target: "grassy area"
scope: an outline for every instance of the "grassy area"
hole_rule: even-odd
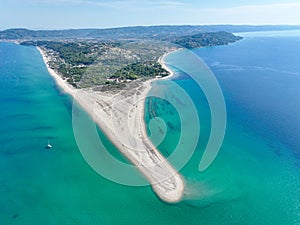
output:
[[[162,42],[153,41],[125,42],[121,43],[117,42],[107,42],[83,41],[79,42],[61,41],[39,41],[33,42],[22,42],[23,45],[36,45],[42,48],[51,59],[49,62],[49,66],[56,71],[73,86],[79,88],[93,87],[99,85],[105,85],[109,86],[122,87],[119,83],[132,81],[138,79],[143,78],[147,79],[158,76],[167,76],[169,72],[164,69],[157,62],[160,56],[171,49],[172,45]]]

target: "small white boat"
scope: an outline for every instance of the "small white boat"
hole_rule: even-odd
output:
[[[48,143],[46,147],[48,149],[52,148],[52,146],[49,141],[48,139]]]

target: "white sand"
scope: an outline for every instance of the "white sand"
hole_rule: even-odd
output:
[[[174,169],[153,145],[146,134],[144,119],[144,111],[145,99],[151,87],[152,80],[140,83],[135,87],[128,90],[122,90],[116,94],[100,92],[96,92],[89,90],[77,90],[68,84],[48,66],[48,59],[42,49],[38,48],[42,55],[49,72],[59,86],[67,93],[73,96],[76,101],[88,112],[106,135],[119,150],[123,154],[140,170],[151,184],[154,191],[162,200],[172,203],[178,202],[182,199],[184,191],[184,183],[182,178],[178,172]],[[160,64],[172,74],[168,78],[174,74],[167,68],[163,61],[163,57],[159,59]]]
[[[164,58],[169,54],[173,52],[173,51],[169,53],[166,53],[158,59],[158,63],[161,64],[162,68],[166,70],[171,74],[165,77],[159,78],[162,79],[168,79],[174,75],[173,71],[169,69],[171,68],[167,67],[164,61]]]
[[[68,94],[69,94],[74,97],[76,93],[77,90],[66,82],[62,77],[57,74],[54,70],[49,67],[48,63],[50,59],[47,56],[41,48],[37,47],[37,48],[41,54],[44,61],[47,67],[49,73],[54,79],[59,87],[61,87],[62,90]]]

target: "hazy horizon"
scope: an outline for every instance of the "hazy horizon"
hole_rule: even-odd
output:
[[[24,29],[36,31],[42,30],[46,31],[61,30],[75,30],[94,29],[116,29],[121,28],[140,27],[153,27],[158,26],[156,27],[163,26],[288,26],[295,27],[300,26],[300,24],[263,24],[259,25],[251,24],[242,24],[238,25],[234,24],[155,24],[153,25],[133,25],[123,26],[103,27],[87,27],[67,28],[48,28],[50,29],[44,28],[40,28],[20,27],[9,27],[1,29],[0,27],[0,29],[1,31],[13,29]]]
[[[243,0],[238,2],[231,0],[227,1],[213,0],[209,2],[201,2],[194,0],[173,0],[169,1],[159,0],[143,0],[139,1],[133,0],[118,1],[96,0],[30,0],[26,1],[16,0],[3,0],[0,4],[0,19],[2,22],[0,26],[1,30],[12,28],[24,28],[38,30],[40,29],[49,30],[97,28],[109,28],[135,26],[170,25],[180,25],[184,24],[193,25],[210,25],[221,24],[244,25],[300,25],[300,3],[296,0],[290,0],[284,3],[277,0],[269,0],[257,1]]]

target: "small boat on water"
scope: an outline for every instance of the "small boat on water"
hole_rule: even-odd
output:
[[[48,149],[52,148],[52,146],[49,141],[48,139],[48,143],[46,147]]]

